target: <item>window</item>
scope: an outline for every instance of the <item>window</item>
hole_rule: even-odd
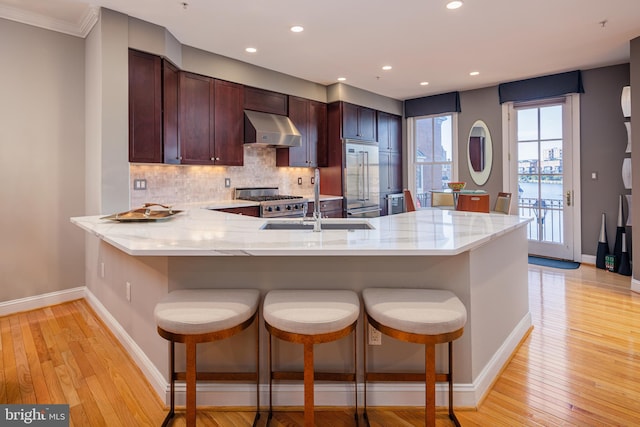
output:
[[[411,189],[416,201],[416,208],[431,206],[431,195],[430,190],[438,190],[448,188],[446,183],[457,180],[457,165],[455,161],[455,155],[457,119],[457,115],[451,114],[438,115],[409,118],[409,143],[411,156],[409,160],[409,182],[414,183],[415,187]]]

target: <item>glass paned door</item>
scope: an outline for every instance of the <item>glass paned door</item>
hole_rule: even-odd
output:
[[[571,157],[570,140],[567,136],[566,115],[564,102],[539,106],[516,108],[518,160],[518,205],[520,215],[535,218],[528,226],[529,253],[556,258],[573,259],[573,251],[571,215],[566,212],[571,206]]]

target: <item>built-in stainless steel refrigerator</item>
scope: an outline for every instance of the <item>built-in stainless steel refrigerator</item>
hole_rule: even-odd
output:
[[[343,192],[346,209],[347,217],[375,217],[380,216],[380,189],[378,143],[355,140],[343,139],[343,183],[344,187]]]

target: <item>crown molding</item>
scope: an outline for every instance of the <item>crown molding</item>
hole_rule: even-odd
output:
[[[74,22],[53,18],[45,15],[5,5],[0,5],[0,18],[4,18],[9,20],[50,30],[78,37],[85,38],[91,30],[99,18],[99,8],[91,6],[87,8],[79,22]]]

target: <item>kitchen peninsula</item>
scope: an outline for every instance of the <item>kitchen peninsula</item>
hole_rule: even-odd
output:
[[[409,287],[450,289],[461,299],[468,311],[468,320],[463,337],[456,341],[454,387],[456,406],[475,407],[504,364],[531,327],[528,299],[526,218],[499,214],[485,214],[432,209],[367,219],[372,229],[342,230],[263,230],[265,222],[298,222],[302,220],[282,219],[268,220],[201,209],[190,209],[167,221],[152,223],[118,223],[101,219],[97,216],[72,218],[72,222],[87,231],[87,299],[123,343],[158,393],[166,398],[168,357],[166,342],[157,334],[153,316],[154,305],[169,291],[180,288],[216,287],[221,288],[248,287],[262,290],[296,288],[341,288],[359,291],[367,287]],[[229,368],[251,366],[253,355],[243,351],[252,334],[241,334],[225,343],[203,345],[198,354],[199,365],[205,370],[214,361]],[[393,368],[420,370],[424,365],[423,347],[399,342],[383,335],[382,346],[372,348],[369,364],[384,368],[389,360],[404,360],[399,367],[396,361]],[[418,387],[389,383],[374,383],[369,386],[368,400],[371,405],[424,405],[423,391]],[[212,383],[198,392],[203,404],[229,406],[249,405],[253,398],[251,386]],[[316,359],[318,368],[348,366],[350,339],[318,346]],[[316,405],[354,405],[348,385],[319,383],[316,394]],[[301,384],[286,384],[276,388],[274,406],[301,405]],[[280,343],[275,351],[288,356],[275,362],[299,368],[302,355],[296,347]],[[437,387],[437,405],[446,404],[445,388]],[[446,356],[446,345],[437,352],[439,366]],[[327,223],[346,223],[345,219],[322,219]],[[362,353],[362,332],[359,328],[358,353]],[[262,380],[265,403],[267,378],[264,374]],[[262,357],[262,373],[266,372],[266,357]],[[267,337],[264,327],[260,325],[262,338]],[[262,350],[267,349],[264,338],[261,343]]]

